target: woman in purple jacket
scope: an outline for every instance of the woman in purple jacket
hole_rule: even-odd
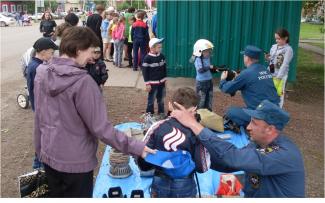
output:
[[[46,174],[48,179],[48,183],[51,197],[91,197],[93,189],[93,171],[98,163],[96,155],[98,144],[98,139],[124,153],[144,157],[149,153],[155,153],[152,149],[145,147],[144,143],[128,137],[114,128],[107,116],[107,110],[102,96],[96,83],[87,72],[84,68],[88,61],[91,60],[94,47],[99,46],[99,41],[95,34],[88,28],[76,27],[72,27],[64,31],[60,47],[60,58],[54,58],[47,64],[42,64],[38,68],[34,83],[35,105],[35,123],[34,142],[37,155],[44,164]]]

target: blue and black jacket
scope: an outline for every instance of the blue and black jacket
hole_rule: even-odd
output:
[[[209,169],[210,161],[210,156],[207,151],[199,141],[191,130],[183,125],[173,118],[166,118],[168,119],[159,122],[147,133],[148,135],[145,139],[146,144],[148,147],[162,151],[171,151],[183,150],[188,151],[191,155],[196,167],[195,171],[202,173]],[[144,161],[140,161],[139,166],[141,170],[149,170],[153,168],[160,169],[160,168]]]
[[[150,38],[149,37],[148,27],[146,23],[141,20],[138,20],[134,23],[133,24],[131,30],[131,37],[133,42],[138,41],[145,43],[149,43]]]

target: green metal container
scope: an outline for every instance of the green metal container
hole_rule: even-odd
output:
[[[194,65],[189,62],[195,41],[202,38],[210,40],[214,45],[212,60],[212,64],[217,65],[225,64],[235,70],[238,68],[244,69],[243,58],[239,53],[246,45],[253,44],[268,52],[273,44],[275,44],[274,35],[276,29],[282,27],[287,29],[290,34],[290,44],[294,51],[294,57],[291,63],[288,80],[293,82],[296,78],[296,67],[300,25],[301,9],[302,5],[301,1],[157,1],[158,13],[158,36],[166,38],[163,44],[163,53],[165,54],[168,66],[168,77],[195,77],[195,72]],[[266,64],[264,61],[264,56],[262,53],[261,58],[262,63]]]

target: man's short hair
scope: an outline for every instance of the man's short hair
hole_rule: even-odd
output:
[[[80,50],[85,50],[91,47],[95,47],[100,46],[100,42],[98,38],[94,32],[89,28],[85,27],[78,27],[74,26],[72,27],[66,28],[63,32],[59,50],[60,54],[61,55],[65,54],[69,56],[70,57],[76,57],[77,55],[77,51]]]
[[[195,91],[192,89],[188,87],[178,88],[174,93],[172,97],[172,102],[176,102],[181,105],[188,109],[188,108],[197,106],[199,101],[198,97]],[[173,103],[173,107],[176,108],[178,108],[174,105]]]
[[[72,25],[72,26],[76,26],[77,25],[79,21],[79,17],[75,14],[74,13],[70,13],[64,18],[65,22],[66,22]]]

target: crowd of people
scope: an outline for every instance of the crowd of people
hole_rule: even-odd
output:
[[[193,61],[196,72],[196,87],[192,88],[180,88],[173,95],[166,116],[164,104],[166,93],[167,69],[166,59],[162,52],[163,38],[157,38],[157,18],[153,16],[151,28],[153,35],[150,36],[148,23],[144,20],[147,13],[130,8],[122,16],[111,7],[106,10],[102,5],[97,5],[94,14],[82,19],[84,26],[77,26],[80,18],[71,12],[65,18],[65,22],[57,26],[50,13],[45,12],[39,27],[44,36],[33,44],[34,54],[27,68],[27,83],[31,102],[35,117],[34,138],[35,150],[34,168],[44,167],[46,173],[51,197],[91,197],[93,189],[93,172],[98,163],[96,155],[98,139],[124,153],[138,157],[138,166],[144,170],[155,169],[151,190],[151,197],[196,197],[197,191],[193,173],[198,172],[202,173],[210,169],[226,172],[244,170],[246,180],[243,190],[246,197],[304,197],[304,168],[300,151],[290,139],[283,135],[282,131],[290,119],[290,115],[282,109],[286,82],[293,51],[289,44],[289,32],[282,28],[275,32],[276,43],[265,57],[269,63],[268,68],[260,64],[262,49],[248,44],[242,52],[245,69],[228,79],[229,71],[222,71],[219,87],[222,92],[233,95],[240,91],[246,107],[230,107],[224,117],[226,129],[232,130],[244,127],[251,140],[250,144],[239,150],[234,145],[215,136],[214,132],[202,125],[195,115],[197,109],[207,109],[212,112],[213,90],[212,73],[217,70],[211,63],[211,56],[214,46],[209,40],[200,39],[193,46]],[[158,115],[161,120],[149,133],[144,141],[138,141],[115,129],[107,115],[107,110],[101,90],[108,77],[106,63],[112,62],[118,68],[122,68],[123,55],[134,71],[141,70],[148,94],[146,112],[153,115],[155,99],[158,104]],[[171,176],[164,165],[151,165],[155,162],[146,157],[160,158],[162,152],[177,156],[182,155],[176,152],[184,150],[190,154],[190,158],[194,163],[194,168],[182,176]]]

